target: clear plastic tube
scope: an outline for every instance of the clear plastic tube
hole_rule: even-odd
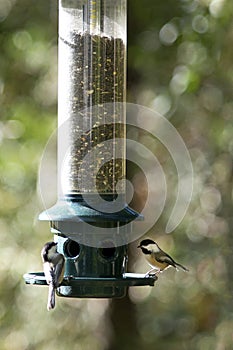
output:
[[[106,194],[125,193],[124,182],[119,180],[125,179],[125,109],[124,105],[126,93],[126,0],[60,0],[59,7],[59,65],[58,118],[58,144],[59,196],[70,194],[93,193]]]

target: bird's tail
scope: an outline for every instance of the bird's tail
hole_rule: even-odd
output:
[[[187,272],[190,270],[188,269],[184,266],[178,263],[176,263],[176,268],[177,266],[181,268],[185,271]]]
[[[48,298],[47,309],[48,311],[54,308],[55,306],[55,289],[53,285],[52,284],[51,282],[49,285]]]

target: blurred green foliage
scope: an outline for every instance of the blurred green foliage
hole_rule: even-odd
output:
[[[192,201],[185,217],[175,233],[168,235],[162,233],[169,213],[169,208],[148,235],[158,240],[164,249],[190,268],[190,273],[167,271],[161,275],[154,288],[142,287],[130,289],[128,297],[119,301],[97,300],[68,300],[59,298],[55,312],[48,313],[46,309],[47,288],[25,286],[22,277],[26,271],[41,271],[40,250],[43,243],[51,238],[48,225],[37,221],[38,213],[43,210],[37,190],[37,176],[40,159],[47,141],[56,126],[57,56],[57,5],[55,1],[18,0],[1,0],[0,5],[0,229],[0,323],[0,350],[64,349],[68,346],[76,350],[123,349],[168,349],[229,350],[233,348],[233,292],[232,288],[233,272],[232,202],[233,108],[233,0],[128,0],[128,101],[147,106],[165,115],[177,129],[188,147],[194,167],[194,188]],[[164,165],[168,175],[175,171],[163,149],[149,137],[138,133],[138,140],[152,149]],[[130,269],[139,272],[147,272],[147,267],[136,248],[136,244],[132,244],[130,251]],[[143,178],[137,173],[133,180],[143,188]],[[144,193],[140,191],[134,202],[142,202]],[[174,203],[175,194],[171,193],[169,202]]]

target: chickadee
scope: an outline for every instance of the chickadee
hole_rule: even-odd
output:
[[[153,271],[158,269],[157,273],[161,272],[166,269],[172,266],[177,269],[177,267],[181,267],[184,271],[188,271],[188,269],[182,265],[174,261],[173,258],[166,253],[161,249],[160,248],[157,243],[150,239],[146,239],[141,241],[139,246],[137,247],[142,249],[142,251],[147,261],[152,268],[152,269],[148,271],[146,275],[148,275]]]
[[[47,309],[50,310],[54,308],[55,306],[55,291],[58,286],[59,288],[59,286],[63,279],[64,273],[64,264],[65,260],[63,255],[57,252],[57,243],[53,242],[47,242],[44,246],[41,251],[41,255],[43,263],[43,267],[45,276],[47,283],[49,286],[48,298]]]

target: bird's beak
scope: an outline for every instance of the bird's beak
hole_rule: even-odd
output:
[[[142,247],[140,246],[140,245],[136,247],[138,248]]]

